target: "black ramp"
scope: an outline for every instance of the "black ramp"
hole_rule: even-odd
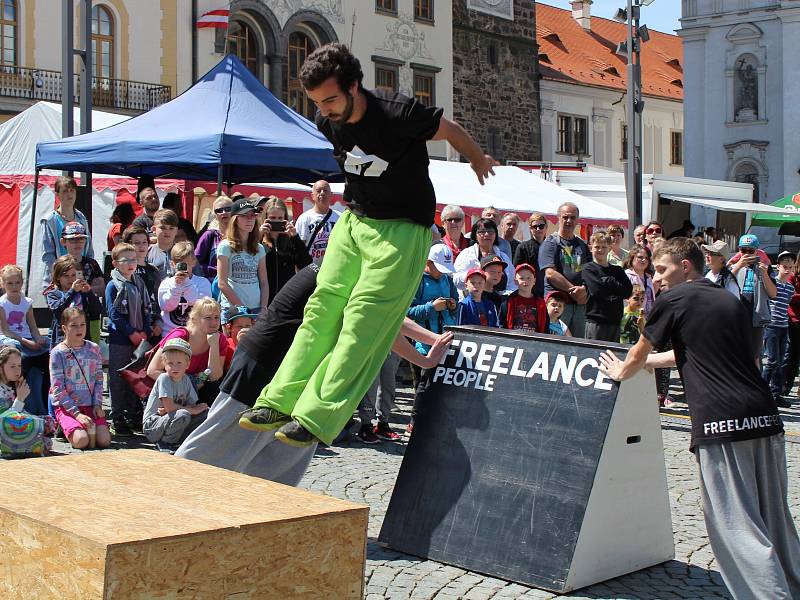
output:
[[[379,539],[397,550],[537,587],[560,591],[566,580],[619,387],[597,372],[597,357],[605,346],[550,336],[528,335],[474,327],[457,327],[455,340],[444,362],[437,369],[400,470]]]

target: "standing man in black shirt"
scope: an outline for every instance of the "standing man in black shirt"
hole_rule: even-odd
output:
[[[724,580],[734,599],[800,599],[800,542],[787,502],[787,480],[783,428],[777,407],[752,358],[750,350],[750,318],[740,301],[702,276],[703,256],[697,244],[686,238],[676,238],[659,244],[654,253],[655,281],[667,289],[656,300],[642,336],[622,361],[608,350],[601,358],[601,370],[616,381],[626,380],[642,368],[677,366],[683,379],[692,422],[691,450],[695,453],[699,470],[705,520],[710,543]],[[651,355],[652,347],[664,347],[670,342],[675,350]]]
[[[306,446],[319,440],[331,444],[375,378],[391,346],[416,289],[410,282],[418,281],[426,264],[435,212],[435,194],[428,173],[427,140],[446,140],[469,161],[480,183],[491,173],[495,160],[486,155],[463,128],[442,116],[442,108],[428,107],[403,95],[368,91],[361,86],[363,75],[358,59],[342,44],[334,43],[319,48],[306,59],[299,76],[307,95],[318,107],[317,127],[330,141],[346,179],[345,197],[350,203],[333,230],[314,294],[309,299],[301,326],[288,353],[269,385],[263,391],[252,410],[244,412],[239,425],[259,432],[277,429],[276,438],[291,445]]]

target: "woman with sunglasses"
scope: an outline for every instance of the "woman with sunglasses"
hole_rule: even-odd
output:
[[[257,217],[262,211],[262,207],[253,205],[244,197],[231,204],[231,218],[224,236],[217,249],[217,267],[221,306],[224,311],[232,306],[246,306],[252,314],[259,314],[262,308],[266,308],[269,301],[269,287],[265,259],[266,251],[261,242],[261,232],[256,222]]]
[[[663,228],[658,221],[650,221],[645,227],[645,244],[650,250],[652,252],[657,244],[664,240]]]
[[[543,270],[539,269],[539,251],[541,244],[547,236],[548,226],[544,215],[537,213],[532,213],[527,221],[531,238],[522,242],[518,245],[514,255],[513,260],[515,267],[521,264],[528,264],[532,266],[536,269],[536,280],[534,288],[534,296],[544,298],[544,274]]]
[[[441,220],[445,230],[442,242],[451,249],[454,261],[457,258],[460,252],[468,247],[471,241],[463,235],[464,212],[458,205],[447,205],[441,212]]]
[[[459,290],[464,291],[466,275],[469,270],[475,268],[480,268],[482,258],[489,254],[495,254],[507,265],[505,269],[506,283],[505,291],[510,292],[517,289],[514,276],[514,268],[511,259],[497,247],[498,232],[497,225],[491,219],[481,218],[474,223],[471,232],[472,245],[460,253],[454,264],[455,272],[453,276],[453,280]]]
[[[194,252],[199,265],[203,268],[203,273],[209,281],[213,281],[217,275],[217,248],[227,228],[231,218],[232,199],[225,195],[220,195],[214,202],[212,208],[214,216],[214,220],[200,237]]]

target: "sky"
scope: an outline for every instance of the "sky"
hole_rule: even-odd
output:
[[[680,27],[679,21],[682,3],[677,0],[655,0],[651,5],[642,7],[640,23],[648,26],[648,28],[664,32],[671,33]],[[592,15],[608,18],[612,18],[618,8],[625,8],[627,0],[595,0],[591,7]],[[537,4],[547,4],[561,8],[570,9],[570,0],[547,0],[541,1],[537,0]]]

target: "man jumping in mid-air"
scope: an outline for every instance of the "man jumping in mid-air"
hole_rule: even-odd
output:
[[[495,163],[460,126],[442,116],[442,108],[428,107],[403,95],[368,91],[361,86],[363,75],[358,59],[341,43],[323,46],[307,57],[299,75],[307,96],[318,106],[317,127],[333,144],[335,156],[344,172],[347,183],[344,196],[349,205],[333,229],[315,290],[308,302],[302,324],[280,367],[251,410],[244,412],[239,422],[243,428],[261,431],[277,429],[276,438],[288,444],[306,446],[319,440],[331,444],[376,376],[396,336],[426,262],[435,210],[434,190],[428,174],[427,140],[446,140],[467,159],[482,185]]]

